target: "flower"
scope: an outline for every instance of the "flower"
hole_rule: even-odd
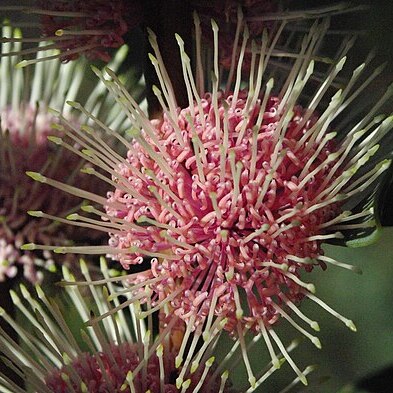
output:
[[[0,387],[9,391],[25,391],[63,393],[108,391],[115,393],[125,392],[142,393],[178,392],[235,393],[228,378],[228,371],[220,372],[215,363],[214,344],[204,345],[198,350],[193,359],[203,359],[196,368],[175,368],[176,349],[169,344],[183,324],[181,320],[168,314],[162,319],[160,331],[157,336],[153,337],[153,327],[155,323],[150,314],[148,318],[141,317],[140,304],[125,293],[126,299],[122,304],[113,294],[122,278],[109,271],[104,258],[101,258],[102,279],[93,283],[86,264],[81,260],[81,271],[86,281],[78,282],[63,265],[63,274],[66,281],[67,294],[62,301],[49,298],[41,286],[35,286],[38,298],[23,285],[20,286],[21,295],[11,289],[11,296],[15,305],[25,318],[23,324],[18,324],[0,307],[0,315],[17,333],[23,344],[17,345],[4,331],[0,329],[0,340],[5,357],[13,364],[16,370],[23,370],[23,378],[26,384],[25,390],[20,388],[16,390],[11,380],[0,373]],[[99,322],[91,319],[93,315],[92,308],[102,313],[110,313],[112,317],[104,318]],[[89,324],[80,330],[80,334],[74,334],[76,321],[80,320]],[[175,387],[175,381],[179,373],[185,378],[179,386]],[[150,304],[149,294],[145,292],[146,302]],[[271,374],[270,367],[264,378]],[[189,339],[184,337],[184,347]],[[105,283],[101,290],[96,287]],[[111,297],[114,303],[108,302]]]
[[[36,0],[36,6],[28,7],[21,6],[20,10],[29,14],[36,14],[40,16],[40,21],[42,36],[35,39],[29,38],[24,42],[32,42],[45,43],[48,49],[57,49],[60,53],[52,54],[50,58],[59,57],[62,62],[66,62],[77,59],[81,54],[85,55],[90,59],[99,59],[109,63],[112,57],[108,49],[118,48],[124,44],[124,35],[139,24],[142,16],[141,6],[138,1],[127,2],[123,0],[92,0],[83,2],[74,0],[68,1],[61,0],[53,1]],[[37,52],[43,49],[37,46]]]
[[[81,200],[43,185],[38,186],[24,173],[28,170],[43,171],[57,180],[65,181],[69,186],[75,184],[102,194],[103,190],[100,182],[89,176],[79,173],[83,161],[76,155],[63,148],[58,148],[48,140],[62,136],[68,138],[59,130],[53,129],[57,122],[49,107],[62,108],[64,98],[72,99],[77,97],[81,82],[85,76],[84,62],[60,68],[60,63],[56,60],[49,61],[44,64],[39,64],[25,72],[21,69],[13,69],[20,59],[18,55],[7,56],[20,48],[20,31],[7,26],[3,30],[3,35],[10,39],[14,38],[17,42],[3,44],[3,57],[1,63],[0,122],[0,162],[1,166],[0,201],[0,282],[16,276],[19,267],[23,267],[24,277],[33,282],[41,280],[42,272],[36,270],[36,266],[44,266],[51,271],[55,267],[53,254],[47,251],[40,254],[29,251],[21,252],[19,247],[27,242],[59,243],[63,244],[99,242],[104,238],[96,232],[92,233],[80,228],[76,231],[59,223],[53,223],[49,220],[39,220],[26,214],[27,210],[39,210],[44,208],[49,215],[67,215],[79,208]],[[100,96],[103,92],[103,86],[98,86],[91,90],[91,95],[86,101],[91,110],[97,112],[111,102],[110,97]],[[64,115],[77,125],[85,120],[80,114],[65,110]],[[116,68],[125,54],[124,49],[113,63]],[[115,121],[121,128],[125,118],[121,116]],[[54,52],[45,51],[38,56],[49,56]]]
[[[109,67],[105,73],[94,71],[117,98],[119,104],[132,120],[131,141],[122,140],[128,151],[126,160],[111,151],[101,158],[101,151],[92,147],[88,154],[111,177],[105,180],[114,186],[101,210],[85,205],[81,210],[100,216],[102,222],[77,213],[68,218],[83,225],[86,221],[110,230],[110,239],[108,247],[65,247],[30,245],[35,248],[51,249],[57,252],[109,253],[126,268],[139,264],[147,257],[151,258],[151,268],[131,281],[130,292],[138,296],[141,284],[153,291],[152,304],[154,312],[170,304],[174,314],[186,322],[188,334],[194,331],[208,339],[210,330],[217,323],[238,340],[251,386],[255,387],[256,379],[248,358],[245,336],[250,332],[263,337],[275,368],[280,366],[274,345],[281,351],[303,383],[307,383],[305,376],[291,359],[275,330],[278,321],[286,320],[319,348],[320,340],[301,327],[290,313],[315,330],[319,330],[318,324],[305,316],[298,306],[307,298],[317,303],[352,330],[356,330],[354,323],[341,315],[314,295],[315,285],[302,280],[316,266],[336,265],[354,271],[358,269],[324,255],[322,244],[330,240],[345,240],[352,228],[365,232],[376,226],[370,205],[357,205],[359,198],[367,198],[375,191],[377,178],[389,167],[390,160],[378,161],[376,165],[369,160],[378,150],[378,144],[392,127],[392,117],[377,116],[379,108],[393,93],[393,87],[360,119],[350,119],[350,107],[379,71],[364,79],[364,63],[357,68],[342,89],[337,89],[338,75],[344,66],[352,41],[348,39],[333,59],[320,58],[318,48],[327,29],[326,19],[311,26],[299,49],[288,61],[289,74],[275,86],[267,71],[276,40],[264,40],[252,57],[251,72],[246,80],[242,80],[242,63],[249,35],[245,27],[234,82],[229,79],[229,89],[220,90],[218,26],[213,22],[214,50],[211,92],[205,92],[203,77],[207,73],[197,69],[198,80],[194,80],[190,59],[185,52],[182,39],[177,36],[183,65],[183,73],[189,99],[189,107],[179,109],[154,35],[150,32],[150,40],[156,54],[150,56],[162,86],[153,89],[162,107],[163,115],[161,120],[149,120]],[[62,188],[59,184],[40,174],[32,174],[36,180]],[[72,125],[60,114],[60,122],[71,131]],[[71,102],[71,106],[85,111],[81,105]],[[339,120],[344,118],[350,122],[342,127]],[[87,137],[86,142],[92,146],[94,140]],[[203,63],[196,58],[198,68]]]

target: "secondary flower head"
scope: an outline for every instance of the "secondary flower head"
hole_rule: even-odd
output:
[[[20,48],[20,43],[3,43],[0,71],[1,84],[0,99],[0,166],[0,281],[14,277],[18,271],[18,267],[23,268],[24,277],[33,282],[41,279],[42,273],[36,270],[37,266],[43,265],[47,268],[54,268],[54,258],[51,252],[35,253],[28,250],[20,251],[20,245],[30,242],[69,244],[73,242],[99,241],[101,237],[82,229],[73,230],[69,227],[53,223],[49,220],[39,220],[27,214],[28,210],[45,210],[49,216],[58,215],[66,215],[79,208],[80,200],[44,185],[39,185],[26,175],[26,171],[42,171],[58,180],[65,181],[68,185],[79,184],[88,189],[103,190],[99,182],[86,175],[78,173],[83,162],[78,156],[64,149],[58,148],[47,139],[65,136],[60,130],[52,128],[57,119],[49,111],[49,106],[61,108],[64,97],[75,98],[85,73],[83,64],[74,64],[61,69],[58,61],[54,60],[36,66],[26,71],[14,68],[20,57],[7,55]],[[98,86],[91,97],[89,105],[97,110],[106,103],[104,97],[99,98],[101,88]],[[20,32],[9,27],[5,27],[2,35],[19,40]],[[83,120],[79,113],[74,114],[69,111],[65,114],[73,123],[80,124]],[[46,50],[43,55],[51,55]]]
[[[36,265],[43,263],[49,267],[54,262],[49,252],[41,256],[35,256],[29,252],[23,253],[18,249],[26,240],[48,242],[48,239],[66,242],[68,237],[66,233],[56,235],[52,229],[45,230],[49,223],[30,218],[26,212],[32,206],[46,205],[49,212],[58,211],[60,202],[66,209],[70,209],[78,204],[77,200],[58,192],[54,192],[47,187],[37,187],[32,180],[25,175],[25,171],[32,168],[39,170],[49,166],[52,161],[55,165],[53,169],[58,178],[64,179],[67,173],[63,164],[56,166],[54,159],[55,152],[46,137],[51,134],[51,125],[55,118],[47,113],[40,113],[39,109],[27,104],[27,107],[14,109],[7,107],[1,111],[1,142],[3,148],[1,154],[1,179],[0,194],[1,206],[0,213],[2,220],[0,232],[2,254],[0,276],[0,281],[14,277],[18,271],[18,266],[23,267],[25,277],[31,281],[35,281],[39,278],[35,269]],[[78,158],[69,154],[66,156],[60,155],[59,158],[65,161],[68,165],[74,166],[78,163]],[[53,195],[59,199],[52,199]]]
[[[92,281],[85,263],[81,260],[81,270],[85,280],[77,283],[66,267],[62,267],[67,286],[67,292],[62,301],[49,298],[42,288],[37,286],[35,295],[22,285],[20,293],[11,291],[13,302],[25,319],[24,324],[18,324],[0,307],[0,315],[17,333],[23,344],[18,345],[4,331],[0,329],[0,340],[4,356],[18,369],[23,369],[23,379],[26,385],[24,389],[18,388],[4,375],[0,374],[0,387],[6,391],[50,393],[93,393],[97,392],[128,393],[190,393],[233,393],[241,391],[232,388],[227,371],[218,368],[215,361],[213,344],[204,345],[189,358],[202,360],[196,367],[194,362],[192,368],[186,365],[180,369],[176,364],[177,349],[172,342],[182,329],[183,322],[169,313],[162,315],[159,332],[154,338],[152,329],[156,322],[151,315],[143,318],[139,303],[128,294],[125,301],[121,303],[113,292],[120,290],[116,284],[122,277],[112,275],[108,269],[105,260],[101,258],[102,279],[96,282]],[[91,309],[96,309],[103,314],[112,315],[97,322]],[[85,322],[90,325],[81,329],[80,334],[74,334],[75,323]],[[151,304],[149,293],[144,294],[147,305]],[[264,379],[274,371],[270,365]],[[184,338],[184,347],[189,339]],[[183,380],[179,384],[179,374]],[[292,344],[291,350],[297,345]]]
[[[267,40],[267,35],[263,35],[264,30],[269,33],[270,38],[277,41],[271,54],[274,58],[270,65],[278,69],[287,65],[282,59],[294,49],[294,45],[288,40],[289,36],[282,31],[286,24],[296,22],[295,30],[308,30],[307,20],[337,14],[362,10],[362,6],[344,2],[315,8],[309,7],[305,10],[287,7],[289,1],[247,0],[234,1],[230,0],[207,1],[203,0],[190,0],[198,14],[201,22],[201,31],[202,51],[210,53],[214,46],[214,38],[210,24],[211,19],[215,20],[220,30],[219,48],[218,55],[220,65],[226,70],[233,70],[241,50],[242,41],[240,36],[246,24],[249,32],[249,40],[245,47],[242,62],[243,70],[249,72],[253,62],[252,57],[254,52],[253,45],[261,45],[262,41]],[[208,55],[203,55],[202,62],[204,57],[210,58]]]
[[[34,348],[32,354],[20,356],[23,352],[22,348],[14,345],[5,332],[1,332],[2,351],[18,367],[23,367],[27,391],[32,388],[36,392],[95,392],[100,391],[145,393],[149,388],[151,392],[178,392],[172,382],[175,356],[169,347],[164,349],[165,340],[169,341],[171,330],[175,325],[173,321],[155,341],[146,321],[137,317],[138,307],[128,302],[122,306],[115,298],[115,304],[108,303],[106,299],[118,279],[112,277],[109,284],[103,288],[96,288],[91,282],[90,273],[82,260],[81,270],[86,282],[80,283],[81,287],[74,287],[75,280],[67,269],[63,268],[64,279],[73,286],[67,287],[67,295],[62,302],[57,302],[47,297],[43,289],[37,286],[38,299],[22,285],[21,294],[11,291],[13,301],[27,319],[21,327],[1,309],[0,314],[18,333],[20,337],[30,349]],[[79,337],[74,335],[68,325],[71,321],[80,320],[87,323],[92,316],[88,309],[97,308],[100,313],[107,312],[117,306],[113,316],[82,330]],[[200,380],[204,387],[199,392],[219,392],[221,379],[217,379],[218,385],[209,380],[209,369],[215,359],[210,359],[206,365],[207,374],[201,379],[204,367],[194,374],[188,384],[190,389],[194,389]],[[109,272],[104,260],[101,260],[103,279],[109,279]],[[0,374],[0,387],[11,388],[10,384]],[[73,315],[72,320],[66,317],[70,311]],[[150,329],[152,321],[150,316],[149,323]]]
[[[42,37],[25,39],[24,42],[37,42],[42,44],[35,49],[38,51],[42,50],[42,46],[46,45],[49,50],[55,48],[59,51],[50,58],[57,57],[64,62],[77,59],[80,55],[84,55],[90,59],[99,59],[109,63],[112,57],[108,50],[121,47],[124,43],[124,35],[139,24],[142,16],[141,7],[139,1],[128,2],[123,0],[97,0],[81,1],[73,0],[69,1],[59,0],[54,1],[36,0],[36,5],[31,7],[19,7],[21,12],[39,15]],[[32,53],[30,48],[26,53]],[[15,6],[11,9],[15,11]]]
[[[82,215],[73,215],[70,219],[81,222],[94,222],[112,233],[108,247],[88,248],[69,247],[55,248],[55,252],[108,252],[126,268],[142,263],[145,257],[151,257],[151,268],[139,276],[129,290],[136,293],[142,283],[153,292],[152,305],[157,310],[171,304],[173,314],[186,321],[188,329],[198,330],[208,339],[213,324],[222,323],[222,328],[238,339],[251,386],[255,386],[256,380],[248,359],[245,335],[249,331],[264,339],[275,367],[279,367],[274,343],[288,360],[302,382],[307,383],[305,377],[291,359],[275,331],[276,322],[285,319],[320,348],[320,342],[289,315],[290,311],[316,331],[319,325],[302,313],[298,306],[304,298],[312,299],[355,331],[353,322],[339,314],[314,295],[314,284],[303,281],[302,276],[317,266],[336,265],[352,270],[356,268],[325,256],[322,247],[324,240],[341,240],[354,228],[364,232],[375,225],[370,208],[352,202],[375,191],[375,180],[390,166],[387,160],[372,164],[368,161],[378,151],[378,143],[391,128],[392,117],[376,116],[381,105],[392,93],[392,87],[360,120],[344,126],[338,121],[348,115],[348,107],[379,71],[362,81],[365,64],[359,65],[343,89],[336,89],[337,77],[344,65],[351,41],[341,47],[330,66],[314,64],[313,58],[321,60],[316,50],[327,28],[326,20],[313,25],[303,40],[298,53],[292,53],[288,61],[289,75],[275,86],[267,71],[277,40],[264,40],[252,57],[251,72],[245,84],[242,80],[242,63],[249,35],[245,27],[234,82],[230,79],[225,90],[221,90],[218,56],[219,41],[217,25],[213,22],[214,52],[211,91],[205,92],[201,59],[197,57],[197,77],[194,81],[190,60],[184,50],[182,39],[177,37],[183,64],[183,73],[189,99],[189,107],[179,109],[153,33],[149,36],[156,55],[151,58],[161,84],[153,89],[162,106],[163,119],[150,121],[109,68],[106,74],[95,71],[132,119],[131,142],[123,141],[128,149],[126,160],[110,151],[104,158],[98,149],[90,149],[89,156],[112,176],[106,180],[116,188],[110,193],[102,211],[86,205],[82,210],[102,217],[102,223]],[[52,182],[46,177],[36,175],[39,181]],[[70,104],[84,111],[82,105]],[[352,203],[353,211],[346,210]],[[67,120],[60,120],[67,127]]]

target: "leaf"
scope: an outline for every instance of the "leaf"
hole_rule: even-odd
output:
[[[379,189],[376,196],[375,204],[376,214],[382,226],[393,226],[393,165],[391,165],[387,172],[384,176],[384,178],[380,185]]]
[[[392,365],[378,371],[374,374],[367,376],[357,383],[356,387],[370,393],[391,393],[393,385],[393,365]]]

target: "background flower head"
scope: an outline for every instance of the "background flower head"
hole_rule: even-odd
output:
[[[54,1],[34,0],[27,6],[4,6],[5,10],[9,9],[36,16],[40,27],[40,36],[36,38],[29,37],[22,42],[28,43],[37,42],[39,46],[25,50],[23,54],[38,52],[43,50],[42,45],[46,45],[47,50],[58,50],[51,53],[50,59],[58,58],[63,62],[77,59],[80,55],[84,55],[90,59],[99,59],[109,63],[112,57],[111,49],[116,49],[124,44],[124,36],[140,23],[142,16],[141,4],[137,1],[128,2],[120,0],[113,1],[91,0],[85,2],[75,1]],[[31,27],[37,27],[34,23],[30,22]]]
[[[56,191],[44,185],[39,186],[26,175],[26,171],[41,171],[68,184],[83,184],[85,188],[103,194],[104,190],[99,182],[79,172],[83,163],[81,159],[71,152],[52,143],[48,139],[66,135],[56,128],[56,117],[50,112],[49,107],[62,108],[64,99],[77,97],[80,92],[80,85],[86,74],[84,62],[60,67],[60,63],[56,60],[49,61],[25,70],[13,67],[20,61],[20,57],[14,54],[21,46],[20,30],[7,26],[3,30],[3,35],[16,42],[2,43],[0,107],[0,134],[1,142],[0,157],[1,169],[0,202],[0,255],[0,282],[17,274],[17,267],[23,267],[25,278],[34,282],[41,279],[41,273],[37,273],[36,267],[40,265],[55,268],[53,254],[49,252],[35,253],[28,250],[20,251],[20,246],[27,242],[33,242],[70,244],[74,242],[100,242],[102,235],[84,230],[71,230],[69,226],[63,226],[50,220],[39,220],[27,214],[27,210],[40,210],[44,208],[49,215],[67,215],[79,208],[81,202],[78,198]],[[109,105],[110,100],[106,99],[101,85],[90,89],[86,102],[94,112],[98,112]],[[67,110],[66,118],[77,125],[84,121],[80,115]],[[117,68],[125,53],[125,48],[117,57],[112,64]],[[120,127],[125,117],[118,116],[115,120]],[[45,51],[40,53],[38,58],[52,54]],[[117,115],[113,112],[108,114],[109,118]]]
[[[149,391],[153,393],[185,392],[231,393],[247,391],[234,389],[228,377],[228,372],[218,368],[215,359],[215,346],[212,342],[199,348],[195,353],[189,353],[186,349],[187,359],[198,360],[198,365],[179,367],[176,363],[177,350],[170,343],[183,324],[180,319],[171,317],[169,313],[161,320],[159,332],[155,334],[152,316],[142,317],[140,304],[126,293],[121,302],[116,294],[120,289],[117,284],[122,277],[111,275],[102,257],[101,262],[101,279],[93,282],[85,262],[80,262],[84,281],[78,283],[65,266],[63,272],[66,283],[66,293],[56,299],[50,298],[40,286],[36,287],[36,295],[21,284],[20,291],[11,291],[12,299],[22,316],[23,323],[17,323],[0,307],[0,315],[17,333],[23,344],[18,345],[0,328],[0,340],[5,358],[25,381],[25,388],[17,387],[7,376],[0,374],[0,387],[7,392],[95,392],[99,391],[143,393]],[[185,336],[182,347],[195,345],[195,341]],[[77,319],[88,324],[75,333]],[[96,312],[111,315],[98,321],[94,316]],[[275,370],[269,366],[264,380]],[[149,295],[146,291],[146,305],[150,304]],[[233,352],[228,360],[235,356]],[[295,348],[294,343],[289,350]]]
[[[231,67],[233,47],[237,47],[242,23],[248,24],[251,38],[259,40],[264,29],[274,29],[274,22],[263,20],[265,16],[274,14],[278,16],[282,13],[283,5],[276,1],[257,0],[255,1],[219,1],[209,2],[196,0],[192,2],[201,20],[201,24],[202,40],[208,48],[212,49],[214,44],[214,39],[210,24],[211,19],[215,20],[220,29],[220,38],[219,43],[220,47],[219,56],[219,61],[222,66],[227,69]],[[251,49],[246,55],[246,59],[243,64],[243,68],[249,68],[251,59]],[[250,23],[248,19],[255,20]]]

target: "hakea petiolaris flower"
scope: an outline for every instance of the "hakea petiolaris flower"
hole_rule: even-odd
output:
[[[48,139],[63,134],[51,126],[57,122],[49,107],[62,108],[64,98],[75,98],[85,74],[84,68],[85,64],[75,64],[60,68],[60,63],[55,60],[49,61],[25,72],[13,67],[21,59],[17,56],[6,56],[20,48],[20,42],[3,44],[0,68],[0,145],[0,282],[15,276],[22,267],[26,278],[33,282],[41,279],[42,273],[35,268],[41,264],[47,268],[54,268],[54,258],[52,253],[45,251],[41,254],[28,251],[21,251],[20,246],[27,242],[39,242],[50,244],[57,242],[64,244],[98,242],[104,238],[81,228],[74,232],[70,227],[49,220],[43,221],[28,215],[26,210],[39,210],[43,207],[49,215],[66,215],[80,208],[80,200],[44,185],[35,184],[25,173],[27,170],[42,171],[58,180],[65,181],[68,185],[77,184],[89,190],[104,190],[99,181],[78,172],[84,160],[64,149],[55,147]],[[101,95],[105,86],[98,86],[93,89],[89,105],[92,110],[97,111],[103,106],[110,105],[111,99]],[[3,35],[19,40],[20,33],[10,27],[4,27]],[[64,115],[76,124],[81,124],[85,119],[78,114],[69,112]],[[114,64],[118,64],[125,54],[121,53]],[[115,121],[120,125],[125,117],[121,117]],[[43,56],[51,54],[46,51]]]
[[[176,350],[171,343],[173,339],[182,328],[183,321],[169,313],[162,317],[161,329],[157,336],[153,336],[153,321],[151,315],[146,318],[140,318],[141,311],[139,303],[126,294],[127,299],[121,304],[115,295],[112,303],[107,300],[117,289],[116,281],[121,281],[121,277],[111,276],[104,259],[101,259],[102,281],[107,284],[103,287],[95,287],[101,282],[92,282],[90,274],[85,263],[81,261],[81,271],[86,281],[77,283],[67,268],[63,267],[64,279],[68,282],[67,295],[62,301],[49,298],[40,286],[36,287],[37,294],[32,294],[24,285],[20,286],[21,294],[11,290],[11,296],[15,305],[24,317],[24,322],[19,324],[0,308],[0,315],[17,333],[21,341],[20,346],[11,339],[4,330],[0,330],[1,350],[8,362],[14,365],[15,370],[19,370],[26,385],[24,389],[15,385],[7,376],[0,374],[0,386],[3,392],[72,393],[93,393],[97,392],[126,393],[188,393],[230,393],[251,391],[234,389],[228,377],[228,370],[222,369],[228,365],[228,359],[217,367],[214,354],[215,347],[212,342],[201,347],[192,359],[198,359],[198,365],[192,368],[186,365],[180,370],[175,367]],[[113,316],[98,322],[91,321],[93,307],[101,313],[109,313]],[[82,328],[80,334],[76,335],[70,324],[72,320],[74,328],[77,321],[86,322],[89,326]],[[179,373],[185,378],[180,386],[176,387],[176,380]],[[264,375],[264,380],[275,370],[270,364]],[[151,306],[151,299],[146,291],[145,298],[147,304]],[[292,344],[288,350],[294,349],[297,344]],[[236,355],[231,353],[229,362]],[[313,369],[309,367],[305,372],[309,372]]]
[[[43,51],[42,44],[48,49],[56,49],[59,51],[50,55],[50,59],[59,58],[62,62],[66,62],[77,59],[80,55],[84,55],[90,59],[98,59],[109,62],[113,56],[108,52],[112,49],[118,48],[124,44],[124,36],[141,22],[142,10],[139,1],[128,2],[124,0],[91,0],[87,1],[67,0],[48,1],[44,0],[35,0],[35,5],[30,7],[23,6],[17,7],[0,7],[1,9],[24,12],[28,14],[36,14],[40,19],[40,27],[42,36],[37,38],[26,38],[21,41],[42,43],[37,48],[24,50],[20,54],[27,54],[33,51]],[[25,65],[32,60],[22,61],[20,65]]]
[[[373,193],[379,176],[388,168],[390,160],[369,161],[378,149],[378,143],[391,128],[392,117],[376,116],[380,107],[392,94],[392,88],[362,117],[342,127],[338,119],[350,120],[351,105],[381,69],[363,80],[364,63],[357,68],[343,89],[336,89],[337,76],[343,67],[350,45],[342,45],[328,70],[311,60],[319,58],[317,50],[326,30],[325,20],[313,26],[304,38],[298,54],[287,64],[291,72],[276,88],[267,71],[276,40],[265,40],[253,58],[252,72],[246,81],[242,81],[242,61],[248,38],[248,29],[244,30],[235,81],[227,81],[228,90],[220,90],[218,26],[212,22],[215,46],[211,92],[203,91],[203,70],[198,69],[196,81],[181,38],[177,37],[182,58],[184,78],[190,106],[178,109],[154,34],[149,36],[156,55],[151,57],[162,87],[153,87],[162,107],[163,115],[161,120],[149,120],[112,71],[96,72],[133,122],[131,143],[118,136],[128,149],[127,157],[123,158],[94,136],[86,136],[85,141],[90,147],[83,152],[89,161],[109,174],[104,180],[112,186],[102,210],[83,205],[82,211],[100,216],[101,220],[74,213],[68,217],[71,222],[111,233],[108,247],[51,247],[28,243],[25,248],[51,250],[60,253],[109,253],[127,269],[150,257],[151,269],[128,278],[131,292],[138,298],[141,284],[153,291],[151,312],[170,306],[174,314],[186,322],[186,336],[210,338],[210,331],[217,322],[236,339],[241,349],[251,386],[255,386],[256,379],[248,358],[245,338],[247,331],[263,337],[275,367],[279,367],[275,346],[283,353],[303,383],[308,382],[287,352],[275,330],[278,321],[286,320],[320,348],[320,341],[292,318],[291,313],[315,330],[319,330],[318,324],[304,315],[299,306],[304,299],[311,299],[354,331],[355,324],[335,311],[314,295],[315,287],[302,278],[317,266],[324,268],[329,264],[356,271],[356,267],[325,257],[322,246],[325,241],[343,241],[349,230],[370,231],[375,224],[371,207],[356,205],[360,199]],[[62,189],[62,185],[39,173],[31,173],[36,180]],[[61,123],[71,136],[79,131],[60,114]],[[97,125],[116,137],[112,129],[97,120]],[[182,365],[184,348],[179,349],[177,366]],[[80,104],[69,102],[88,116],[89,112]],[[72,193],[86,197],[83,191],[72,189]],[[321,69],[314,73],[314,65]],[[87,169],[93,176],[95,169]]]

